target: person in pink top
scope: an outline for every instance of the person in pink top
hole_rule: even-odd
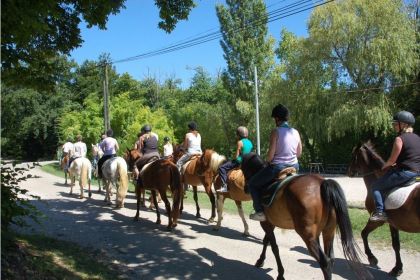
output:
[[[103,155],[99,160],[98,163],[98,174],[99,178],[102,178],[102,166],[105,161],[111,158],[116,156],[116,152],[118,151],[119,147],[118,143],[116,139],[112,137],[113,135],[113,131],[112,129],[108,129],[106,133],[106,137],[99,145],[104,154]]]
[[[268,165],[257,173],[249,180],[248,185],[253,201],[254,213],[250,215],[250,219],[261,221],[265,221],[266,219],[261,201],[261,194],[263,189],[270,184],[278,173],[285,168],[292,167],[299,171],[298,157],[300,157],[302,150],[301,138],[297,130],[289,126],[288,122],[289,116],[289,110],[281,104],[279,104],[272,109],[272,116],[275,121],[276,127],[271,131],[269,148],[267,158]]]

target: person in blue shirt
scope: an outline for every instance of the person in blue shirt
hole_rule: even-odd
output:
[[[220,166],[218,170],[222,183],[221,188],[216,192],[228,192],[227,181],[228,172],[233,169],[240,166],[242,160],[242,156],[250,152],[253,148],[253,144],[248,138],[248,130],[245,126],[241,126],[237,128],[236,134],[238,139],[237,143],[237,147],[235,157],[233,160],[228,161]]]

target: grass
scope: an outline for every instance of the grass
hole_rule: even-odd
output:
[[[99,251],[80,247],[76,244],[69,242],[38,235],[18,235],[14,233],[2,232],[1,265],[2,269],[1,273],[1,277],[5,279],[117,279],[122,272],[112,262],[109,258]]]
[[[352,225],[354,237],[358,238],[361,236],[361,232],[368,220],[369,216],[368,212],[366,210],[349,208],[349,213]],[[391,238],[389,228],[388,226],[384,225],[372,232],[369,236],[369,241],[379,246],[391,248]],[[407,233],[400,231],[400,236],[401,248],[418,252],[420,252],[420,234]],[[64,177],[63,173],[59,168],[58,164],[49,164],[42,167],[43,170],[58,176]],[[210,201],[205,193],[199,191],[198,196],[198,200],[200,207],[210,209],[211,207]],[[224,204],[224,212],[237,215],[237,208],[233,200],[227,199]],[[245,214],[250,214],[253,210],[251,201],[242,203]],[[183,201],[188,204],[195,204],[193,197],[193,192],[190,190],[186,192],[187,198]],[[134,185],[130,183],[129,190],[130,192],[134,192]]]

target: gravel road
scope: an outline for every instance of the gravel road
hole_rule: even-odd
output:
[[[167,222],[166,215],[162,216],[162,225],[155,225],[155,213],[143,208],[140,214],[141,221],[133,222],[136,207],[134,194],[128,193],[124,209],[114,209],[103,202],[103,194],[96,193],[97,187],[92,187],[95,191],[91,199],[78,199],[79,190],[76,186],[74,195],[69,195],[69,187],[64,185],[64,179],[44,172],[37,167],[31,173],[40,177],[25,181],[22,187],[27,189],[33,194],[40,195],[43,201],[34,201],[35,205],[48,216],[40,225],[34,225],[33,232],[40,232],[56,238],[76,242],[82,245],[103,250],[125,269],[125,278],[132,279],[274,279],[278,276],[275,261],[270,248],[267,252],[267,258],[263,267],[259,269],[253,266],[261,253],[263,232],[258,222],[249,221],[251,237],[242,237],[243,226],[238,215],[225,214],[221,230],[215,233],[205,220],[194,218],[195,208],[191,205],[186,205],[178,226],[173,232],[165,232]],[[310,256],[301,238],[293,231],[277,229],[275,232],[285,272],[285,279],[324,279],[316,261]],[[371,247],[379,260],[379,267],[375,268],[366,266],[376,279],[392,279],[385,273],[393,268],[395,260],[391,246],[387,248]],[[366,192],[361,178],[336,177],[346,193],[348,201],[359,203],[364,200]],[[398,279],[420,279],[420,254],[402,250],[401,253],[405,272]],[[333,271],[333,279],[356,279],[343,256],[341,246],[336,239],[335,246],[336,259]],[[211,215],[209,209],[202,209],[202,216],[207,218]],[[361,239],[357,237],[358,245],[362,247]],[[367,261],[364,256],[363,261],[366,265]]]

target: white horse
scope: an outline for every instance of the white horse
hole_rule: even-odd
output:
[[[112,204],[110,197],[112,190],[112,186],[116,186],[115,187],[117,191],[116,202],[116,207],[120,208],[124,207],[124,200],[127,193],[128,187],[128,183],[127,164],[125,160],[121,157],[115,157],[105,161],[102,167],[102,177],[106,192],[104,201],[108,202],[108,204]]]
[[[91,197],[91,172],[92,168],[91,163],[87,158],[82,157],[74,159],[68,169],[69,176],[71,180],[70,189],[70,194],[74,193],[73,192],[73,187],[75,184],[76,178],[79,182],[80,190],[80,194],[79,198],[83,198],[84,197],[84,193],[83,189],[87,184],[88,186],[89,197]]]
[[[98,192],[101,192],[101,181],[98,177],[98,163],[99,159],[103,156],[104,152],[100,149],[98,144],[96,145],[91,144],[92,146],[92,176],[97,179],[98,185]]]

